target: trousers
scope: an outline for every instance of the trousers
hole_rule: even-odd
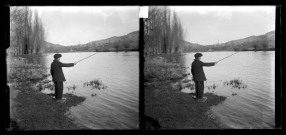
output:
[[[195,81],[196,98],[198,99],[202,99],[204,92],[204,81]]]
[[[63,82],[54,82],[55,86],[55,99],[58,100],[62,99],[63,91]]]

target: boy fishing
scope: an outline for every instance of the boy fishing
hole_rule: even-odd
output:
[[[54,82],[55,88],[55,97],[56,101],[63,102],[67,99],[63,98],[62,99],[63,89],[63,82],[66,81],[65,77],[62,70],[62,67],[71,67],[77,64],[77,62],[73,63],[64,63],[60,62],[60,58],[63,56],[60,54],[55,54],[54,57],[54,59],[52,63],[51,62],[51,67],[50,72],[52,76],[52,81]]]
[[[196,95],[196,99],[201,102],[205,102],[207,99],[207,97],[203,97],[204,89],[204,81],[206,81],[205,72],[204,74],[203,66],[213,66],[217,64],[217,62],[205,63],[201,61],[200,60],[203,55],[200,53],[196,53],[194,56],[195,58],[193,62],[192,63],[191,68],[191,72],[193,76],[193,80],[195,83]]]

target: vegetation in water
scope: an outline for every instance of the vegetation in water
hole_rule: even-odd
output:
[[[233,96],[237,95],[237,93],[232,93],[232,97]]]
[[[185,87],[190,89],[191,90],[195,90],[195,83],[188,83]]]
[[[103,90],[107,88],[107,86],[103,84],[101,80],[94,79],[96,80],[92,80],[84,83],[83,86],[85,87],[89,87],[93,89]]]
[[[40,82],[37,86],[40,92],[41,91],[45,89],[48,89],[53,91],[54,89],[54,85],[50,83]]]
[[[210,86],[205,86],[209,89],[216,89],[217,88],[216,84],[214,84]]]
[[[70,90],[75,90],[76,89],[76,85],[74,83],[72,86],[69,86],[65,87],[69,90],[72,89]]]
[[[234,79],[229,81],[225,81],[223,84],[225,85],[223,86],[229,86],[233,88],[238,88],[239,89],[243,88],[243,89],[247,88],[247,85],[245,84],[243,84],[242,80],[236,78]]]

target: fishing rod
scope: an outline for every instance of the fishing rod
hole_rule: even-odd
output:
[[[221,61],[237,53],[239,52],[237,52],[235,53],[234,53],[222,59],[221,59],[218,61],[217,62]]]
[[[95,53],[91,55],[80,60],[75,63],[79,63],[79,62],[84,60],[98,53]]]

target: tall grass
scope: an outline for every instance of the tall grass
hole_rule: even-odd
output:
[[[15,59],[11,59],[8,61],[7,62],[7,71],[8,82],[20,82],[35,81],[43,79],[50,75],[47,68],[41,65],[37,64],[27,63],[28,62],[24,59],[16,58]]]
[[[144,73],[145,79],[157,78],[159,80],[167,80],[178,79],[183,77],[186,76],[186,71],[181,64],[177,63],[175,63],[167,62],[164,58],[160,57],[155,57],[157,58],[149,59],[145,62],[144,69]]]

